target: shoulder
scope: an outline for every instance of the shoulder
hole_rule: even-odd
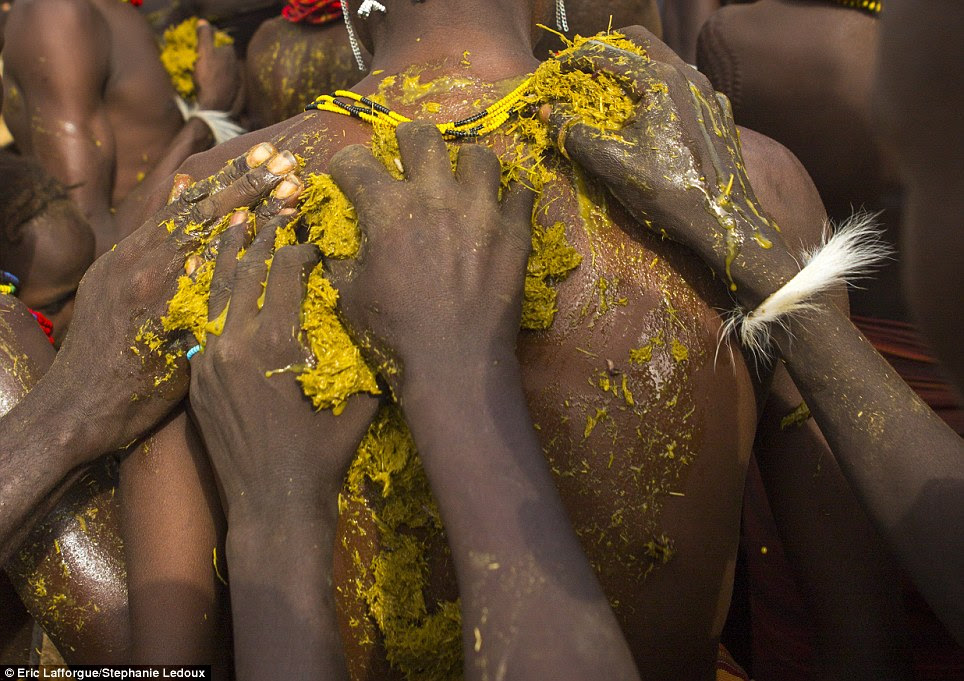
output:
[[[794,154],[781,144],[766,136],[746,128],[739,128],[744,161],[749,178],[757,197],[767,212],[778,224],[789,247],[795,254],[820,242],[827,219],[827,215],[821,198],[808,172]]]
[[[13,378],[17,383],[21,378],[25,378],[35,369],[43,373],[52,361],[54,353],[53,347],[26,306],[16,297],[8,295],[0,295],[0,339],[7,351],[0,354],[0,393],[9,391],[7,378]],[[17,363],[27,360],[27,366],[18,368]],[[25,368],[27,376],[20,376]],[[20,389],[30,387],[19,385]]]
[[[60,38],[74,34],[79,29],[95,29],[105,24],[101,13],[87,0],[21,0],[12,4],[8,20],[11,34],[11,38],[18,35],[25,39],[36,40],[48,40],[52,37]],[[79,39],[91,36],[81,33],[74,36]],[[28,33],[24,34],[20,31],[25,29]]]
[[[81,49],[94,57],[108,49],[107,26],[102,14],[87,0],[21,0],[12,4],[5,32],[7,40],[4,49],[5,62],[12,66],[22,58],[31,56],[41,51],[52,58],[71,57],[78,62],[77,50]]]

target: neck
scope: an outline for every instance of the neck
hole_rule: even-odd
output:
[[[483,3],[466,0],[457,3],[436,1],[423,3],[393,2],[388,13],[374,13],[366,20],[353,16],[355,22],[368,21],[374,47],[374,56],[370,70],[396,73],[414,64],[437,62],[456,65],[468,62],[473,76],[490,83],[531,71],[538,62],[532,55],[532,45],[526,3],[517,1]]]

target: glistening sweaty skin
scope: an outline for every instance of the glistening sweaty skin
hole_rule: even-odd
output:
[[[725,612],[738,524],[740,489],[756,416],[754,390],[742,359],[724,350],[713,368],[719,321],[706,299],[723,308],[726,300],[698,263],[658,236],[642,231],[564,163],[544,190],[536,220],[545,229],[560,221],[569,244],[581,255],[582,264],[556,284],[558,311],[548,331],[524,331],[519,341],[530,408],[571,517],[639,660],[660,657],[661,669],[710,669]],[[420,664],[421,651],[447,641],[455,647],[426,678],[446,678],[458,667],[457,626],[444,603],[455,599],[451,577],[444,577],[445,550],[433,536],[439,531],[418,472],[409,465],[404,432],[386,415],[344,490],[336,579],[351,667],[356,677],[385,678],[384,644],[399,673]],[[477,80],[468,68],[454,75],[432,64],[411,68],[381,88],[386,104],[399,111],[445,121],[476,112],[476,99],[491,103],[519,81],[491,85]],[[311,113],[259,134],[307,159],[303,176],[326,171],[326,159],[344,144],[369,142],[370,127],[332,115]],[[422,584],[430,586],[423,609],[415,606],[409,615],[391,613],[391,609],[411,604]],[[192,172],[201,175],[218,160],[202,157],[192,162]],[[660,642],[665,636],[684,642],[678,654],[668,654]],[[374,93],[385,78],[372,78],[355,91]],[[498,148],[511,148],[513,142],[496,133],[490,142]],[[429,546],[427,572],[417,556],[419,545]],[[393,593],[385,584],[406,584],[412,591]],[[407,495],[382,497],[386,485]],[[647,623],[660,621],[659,633]],[[432,86],[440,77],[446,88]]]

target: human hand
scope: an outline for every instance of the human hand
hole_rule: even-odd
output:
[[[234,116],[240,113],[244,95],[240,64],[233,47],[229,45],[215,46],[215,28],[204,19],[198,21],[197,33],[198,41],[198,58],[195,66],[194,75],[197,92],[197,105],[204,110],[224,111]]]
[[[397,135],[405,179],[396,181],[366,147],[354,146],[342,150],[330,161],[331,176],[355,206],[363,234],[361,251],[357,260],[325,263],[341,293],[341,309],[355,337],[366,351],[376,354],[378,367],[400,363],[402,371],[421,375],[500,360],[513,355],[520,326],[522,294],[531,239],[532,192],[519,184],[509,189],[499,201],[500,162],[492,151],[477,145],[461,146],[454,175],[445,144],[435,125],[417,122],[399,125]],[[389,373],[384,377],[392,384],[398,380]]]
[[[178,195],[134,233],[96,261],[86,273],[78,289],[72,324],[54,364],[37,390],[68,389],[77,393],[69,407],[71,414],[62,414],[65,423],[73,423],[83,434],[71,449],[79,464],[111,450],[124,447],[147,432],[186,395],[188,384],[185,360],[179,356],[188,345],[186,338],[164,334],[157,321],[163,316],[185,270],[186,260],[200,241],[228,212],[257,204],[298,165],[290,153],[279,154],[273,146],[262,143],[230,163],[216,175],[191,185],[191,178],[178,175],[172,195]],[[276,198],[265,203],[261,211],[278,212],[286,202]]]
[[[564,59],[564,68],[606,73],[621,81],[637,105],[635,118],[620,130],[605,132],[586,124],[564,103],[545,108],[542,113],[559,148],[609,189],[640,223],[690,247],[721,277],[744,304],[753,307],[800,269],[785,247],[777,226],[768,218],[755,195],[744,166],[738,133],[727,97],[714,91],[708,80],[640,28],[627,35],[663,62],[592,40]]]
[[[290,511],[302,518],[334,502],[348,466],[377,408],[378,400],[366,395],[353,396],[339,417],[329,410],[316,412],[296,380],[297,370],[310,362],[310,351],[300,342],[300,317],[308,274],[320,258],[315,246],[308,244],[282,247],[272,256],[276,230],[292,220],[295,211],[288,209],[261,229],[239,262],[238,255],[247,242],[247,221],[229,228],[220,238],[212,290],[229,292],[229,299],[211,297],[208,319],[217,319],[228,306],[221,335],[209,334],[206,348],[192,358],[190,402],[223,492],[229,525],[273,519]],[[259,309],[258,302],[263,293],[264,305]],[[269,277],[267,261],[272,260]]]

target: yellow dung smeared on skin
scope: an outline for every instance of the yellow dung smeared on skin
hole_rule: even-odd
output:
[[[308,228],[308,240],[316,245],[326,257],[343,258],[351,258],[356,256],[359,248],[359,236],[357,218],[354,208],[329,175],[311,174],[306,178],[299,208],[301,219]]]
[[[196,95],[196,87],[193,76],[198,56],[198,44],[197,31],[199,18],[193,17],[165,30],[162,41],[160,59],[171,79],[172,85],[181,97],[192,100]],[[216,47],[232,45],[234,40],[227,34],[221,31],[215,31],[214,42]]]
[[[200,265],[192,277],[182,275],[178,280],[178,289],[168,305],[168,314],[161,320],[164,331],[181,330],[190,330],[194,335],[198,343],[203,344],[206,340],[206,327],[208,319],[208,299],[210,292],[210,287],[214,272],[214,260],[208,260]]]
[[[352,341],[336,313],[338,294],[324,276],[323,269],[320,263],[309,277],[307,295],[302,308],[302,326],[314,358],[314,365],[297,377],[305,393],[318,409],[331,408],[336,415],[342,412],[349,396],[361,392],[380,394],[374,374],[365,363],[358,348]]]
[[[546,329],[551,326],[556,312],[556,291],[549,287],[548,282],[563,278],[583,261],[581,254],[571,247],[566,239],[564,223],[558,222],[544,230],[537,224],[533,224],[532,241],[532,252],[528,262],[525,283],[523,306],[522,327],[526,329]]]
[[[349,470],[339,507],[351,527],[374,525],[378,534],[378,552],[369,562],[355,554],[353,597],[361,600],[382,636],[389,662],[409,680],[438,681],[461,678],[460,614],[458,601],[426,602],[429,568],[428,545],[445,540],[440,518],[408,430],[397,407],[383,408],[364,439]],[[314,359],[297,378],[316,408],[343,409],[348,398],[359,392],[379,393],[374,373],[367,365],[337,316],[338,293],[318,266],[309,277],[307,297],[302,306],[302,333]],[[533,105],[556,101],[568,102],[581,119],[603,131],[616,130],[630,119],[634,106],[615,78],[602,74],[562,73],[555,62],[546,62],[537,70],[525,102]],[[529,329],[549,329],[556,315],[556,291],[551,287],[581,264],[582,256],[569,243],[563,222],[541,225],[534,218],[531,257],[527,266],[522,327]],[[298,212],[311,240],[326,257],[353,258],[358,253],[359,235],[355,210],[328,175],[308,175]],[[500,147],[503,189],[518,180],[539,192],[565,168],[533,106],[520,112],[503,127],[505,147]],[[183,293],[180,286],[167,316],[170,327],[181,326],[196,332],[203,318],[192,305],[204,303],[203,321],[207,325],[205,284],[184,284]],[[393,128],[383,125],[373,126],[372,152],[397,180],[405,177],[396,160],[400,156]],[[610,419],[606,408],[596,408],[587,415],[583,437],[604,435]],[[437,91],[434,85],[409,76],[401,95],[412,103]],[[620,404],[634,407],[637,402],[624,375],[612,388]],[[640,49],[616,36],[602,36],[603,40],[640,54]],[[294,231],[278,235],[275,246],[293,241]],[[650,361],[653,346],[639,352],[634,361]],[[456,159],[458,144],[449,143],[450,159]],[[545,215],[544,206],[537,205],[533,217]],[[395,83],[394,77],[383,82],[383,90]],[[574,48],[586,41],[577,39]]]
[[[344,493],[370,514],[378,530],[380,551],[372,561],[368,577],[357,584],[357,595],[366,603],[384,638],[387,656],[392,665],[405,673],[406,678],[427,681],[447,681],[461,678],[460,613],[458,601],[444,601],[428,606],[423,595],[429,571],[424,544],[413,533],[427,530],[438,537],[443,532],[441,520],[409,431],[397,407],[388,407],[381,410],[359,447],[358,453],[349,470]],[[376,498],[369,503],[373,488]]]

